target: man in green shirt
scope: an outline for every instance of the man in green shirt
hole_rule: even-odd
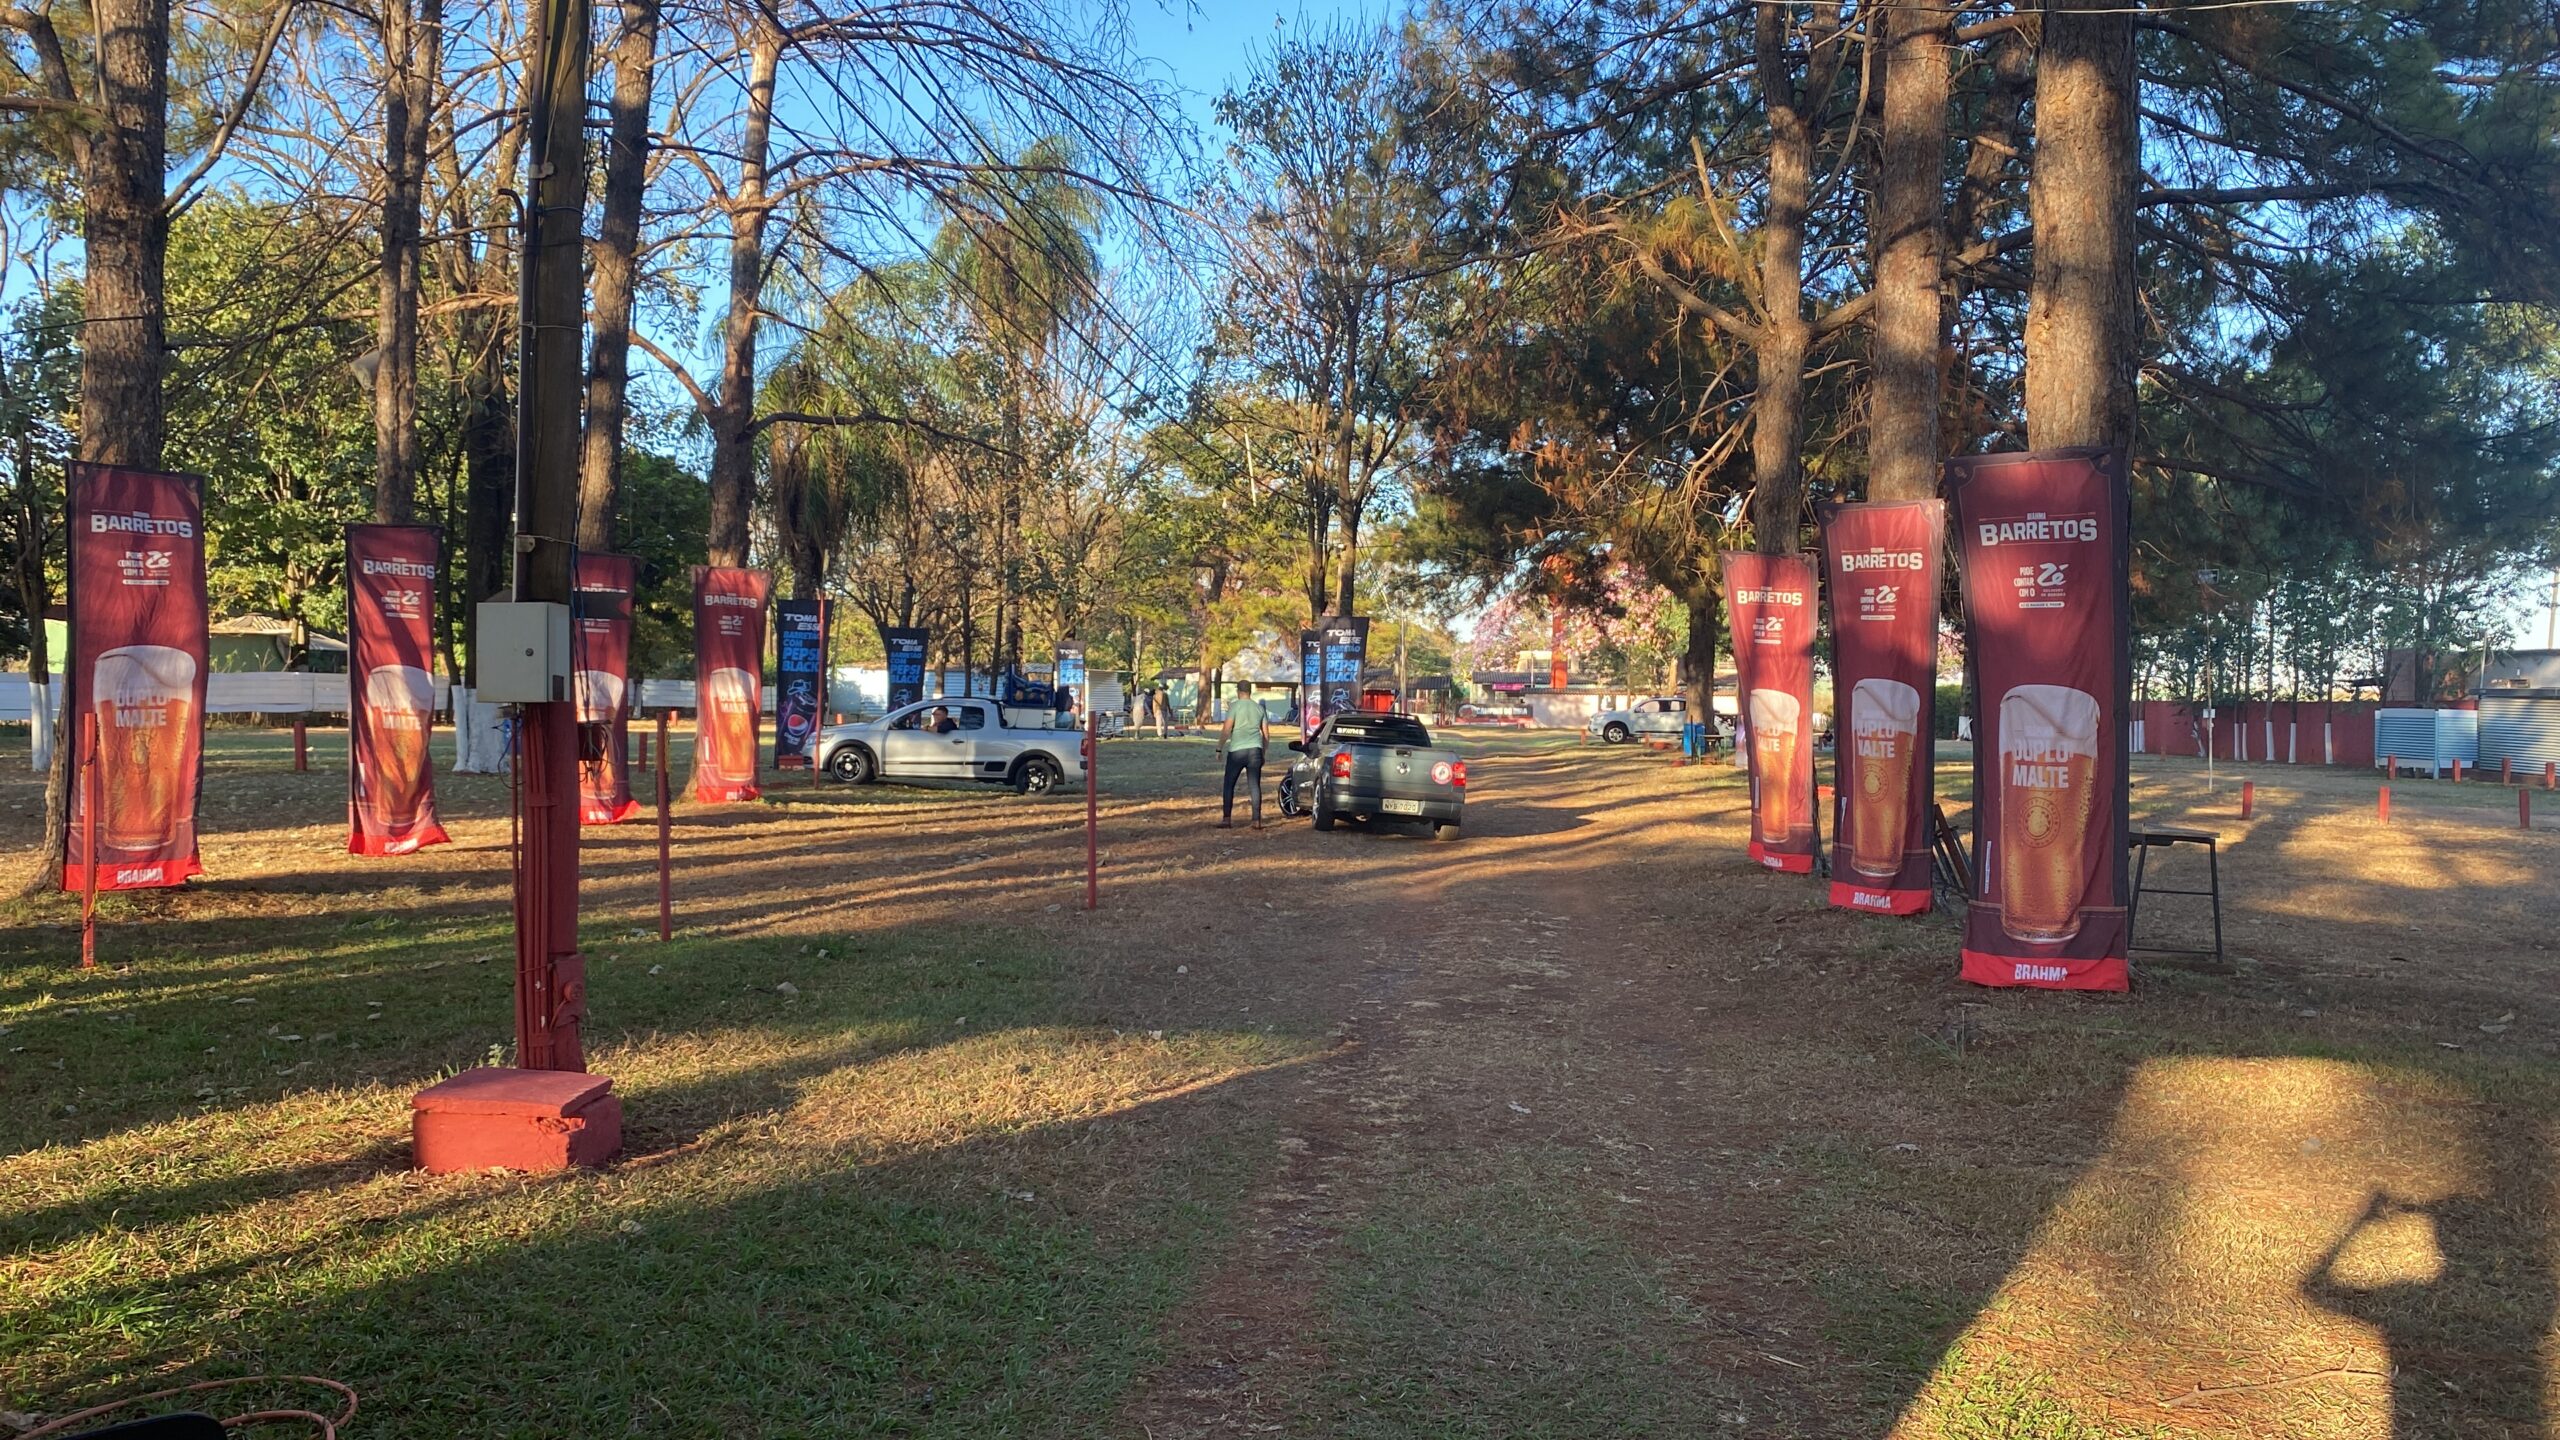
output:
[[[1224,754],[1223,806],[1218,828],[1231,828],[1235,794],[1239,775],[1249,773],[1252,828],[1263,829],[1261,783],[1266,737],[1266,714],[1260,701],[1254,696],[1252,682],[1243,683],[1239,697],[1231,704],[1222,735]]]

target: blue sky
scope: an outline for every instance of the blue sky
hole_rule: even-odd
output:
[[[1253,61],[1282,30],[1319,30],[1345,18],[1378,21],[1400,8],[1382,0],[1365,3],[1291,3],[1207,0],[1196,5],[1180,0],[1129,0],[1128,18],[1136,52],[1162,65],[1172,81],[1184,90],[1191,121],[1214,146],[1224,138],[1215,127],[1210,105],[1218,94],[1250,71]]]

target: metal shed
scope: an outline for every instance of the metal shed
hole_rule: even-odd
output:
[[[2560,688],[2520,691],[2510,690],[2483,694],[2479,700],[2478,757],[2483,769],[2495,769],[2505,762],[2521,777],[2541,773],[2546,765],[2560,764]]]
[[[2476,711],[2449,709],[2385,708],[2375,712],[2375,764],[2382,764],[2393,759],[2401,766],[2427,768],[2432,776],[2459,761],[2467,768],[2477,764],[2480,717]]]

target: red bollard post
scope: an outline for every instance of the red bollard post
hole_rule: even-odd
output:
[[[2530,815],[2530,790],[2520,788],[2517,792],[2518,804],[2518,820],[2519,828],[2528,830],[2532,829]]]
[[[2457,757],[2452,760],[2452,781],[2457,784],[2461,782],[2463,777],[2463,762]]]
[[[2396,779],[2397,771],[2396,755],[2387,755],[2385,767],[2386,777]]]
[[[2514,783],[2513,775],[2512,756],[2501,756],[2501,785],[2510,785]]]
[[[82,919],[82,968],[87,971],[96,967],[95,940],[95,905],[98,888],[98,836],[103,823],[98,761],[99,731],[96,715],[85,716],[88,754],[88,763],[83,767],[84,805],[86,824]]]
[[[297,714],[293,723],[293,732],[295,759],[294,769],[296,773],[308,773],[306,718]]]
[[[1092,712],[1088,710],[1084,749],[1087,777],[1086,837],[1088,854],[1087,910],[1098,910],[1098,733]]]
[[[2380,824],[2388,825],[2390,818],[2390,790],[2388,785],[2380,786],[2378,806]]]
[[[2254,781],[2244,779],[2241,794],[2240,819],[2247,820],[2252,817],[2254,805]]]
[[[668,752],[668,712],[662,710],[658,718],[657,740],[660,763],[656,771],[655,793],[658,825],[658,867],[660,914],[660,940],[671,940],[670,817],[669,767],[665,762]]]

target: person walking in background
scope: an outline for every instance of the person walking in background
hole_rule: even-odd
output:
[[[1169,691],[1160,684],[1154,692],[1154,707],[1156,734],[1159,739],[1167,738],[1172,721]]]
[[[1249,773],[1251,826],[1257,830],[1263,828],[1261,783],[1268,718],[1261,703],[1254,695],[1252,682],[1245,682],[1231,707],[1222,732],[1224,763],[1222,815],[1217,828],[1232,828],[1235,794],[1239,775]]]

